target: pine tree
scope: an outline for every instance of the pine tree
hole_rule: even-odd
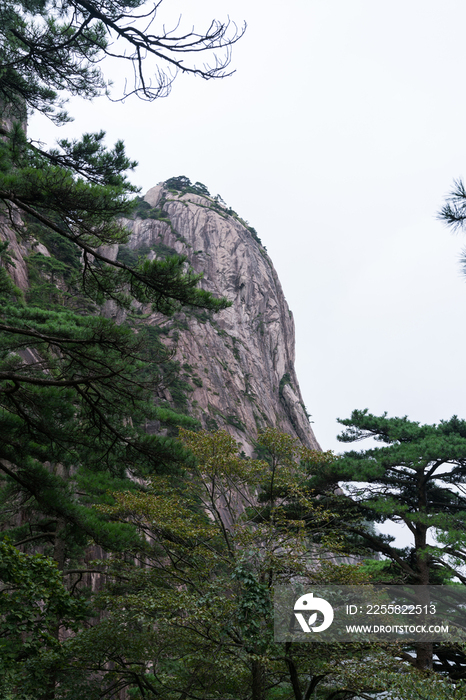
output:
[[[75,497],[68,484],[69,470],[81,468],[134,478],[157,469],[165,469],[180,460],[180,451],[166,439],[145,434],[143,427],[146,421],[160,416],[151,399],[157,375],[157,365],[168,356],[161,343],[149,349],[142,329],[131,328],[129,322],[120,326],[100,315],[100,306],[109,298],[127,312],[135,301],[170,315],[185,305],[218,310],[228,305],[224,299],[217,299],[197,286],[202,276],[185,269],[185,258],[176,256],[150,262],[142,258],[133,266],[107,258],[100,246],[126,242],[129,233],[116,217],[130,212],[132,205],[126,198],[132,189],[122,172],[131,166],[120,143],[110,153],[102,147],[102,135],[89,135],[49,158],[27,143],[20,126],[16,125],[1,146],[0,192],[7,222],[24,239],[32,236],[56,252],[52,258],[31,254],[29,261],[32,280],[36,274],[41,284],[22,299],[6,278],[1,307],[0,341],[1,423],[0,468],[18,492],[31,494],[41,512],[76,522],[78,517],[70,503]],[[4,245],[2,252],[3,272],[12,264]],[[64,477],[49,474],[55,467],[46,465],[59,465]],[[77,176],[71,164],[77,161],[83,175]],[[62,278],[60,286],[51,282],[54,274]],[[45,298],[38,294],[46,284]],[[91,527],[87,535],[97,536]]]
[[[345,494],[330,496],[335,508],[339,507],[348,532],[353,536],[353,545],[356,551],[378,553],[385,558],[381,573],[388,575],[387,581],[422,586],[446,583],[454,577],[466,584],[463,566],[465,561],[466,499],[463,492],[466,481],[466,421],[453,417],[436,425],[422,425],[407,418],[388,418],[386,414],[375,416],[364,410],[355,410],[349,419],[338,421],[347,428],[337,439],[347,443],[373,438],[384,446],[344,453],[319,475],[320,484],[344,484]],[[412,541],[411,545],[403,548],[393,545],[394,537],[382,534],[369,527],[358,524],[354,518],[362,518],[377,524],[391,521],[405,525]],[[457,649],[438,648],[434,668],[458,678],[463,676],[464,654]],[[432,649],[420,644],[417,649],[417,664],[421,669],[432,665]]]
[[[245,32],[229,22],[213,20],[205,32],[183,29],[181,18],[173,22],[173,28],[167,29],[162,19],[159,23],[160,1],[148,12],[142,0],[109,0],[103,3],[92,0],[25,0],[21,2],[5,0],[0,4],[0,102],[11,116],[18,118],[25,115],[25,107],[45,113],[59,123],[69,118],[63,110],[63,94],[76,95],[89,99],[108,92],[108,82],[101,69],[101,60],[109,56],[119,59],[121,71],[128,63],[133,81],[132,87],[129,83],[120,99],[133,94],[150,101],[168,95],[178,71],[207,79],[226,77],[231,57],[231,47]],[[198,54],[202,54],[202,64],[198,65],[194,60]]]
[[[141,539],[132,524],[111,522],[94,505],[112,502],[109,492],[143,492],[150,475],[183,471],[191,460],[186,449],[172,438],[146,433],[146,423],[193,426],[193,420],[156,405],[154,397],[163,364],[170,360],[163,344],[146,331],[134,313],[136,307],[171,315],[185,306],[219,311],[229,305],[225,299],[217,299],[199,286],[202,275],[195,274],[180,255],[152,261],[143,258],[127,264],[106,255],[106,246],[125,243],[129,236],[120,218],[132,215],[135,191],[126,174],[137,165],[127,157],[122,141],[107,150],[103,130],[75,140],[62,140],[52,150],[27,140],[24,130],[26,117],[32,110],[42,112],[59,124],[71,118],[62,109],[65,94],[91,98],[107,92],[107,82],[100,69],[100,59],[117,54],[136,68],[136,83],[127,91],[148,100],[168,94],[177,69],[207,78],[223,77],[230,58],[230,48],[239,34],[229,35],[229,26],[214,21],[206,33],[153,31],[160,3],[147,16],[139,0],[103,3],[36,0],[14,3],[7,0],[0,4],[0,525],[2,537],[25,556],[19,560],[26,576],[18,591],[36,585],[39,590],[47,566],[57,567],[67,586],[72,580],[74,595],[80,596],[77,580],[98,569],[88,562],[87,548],[98,545],[107,553],[128,551]],[[72,611],[82,609],[67,602],[66,589],[55,589],[63,604],[38,632],[29,630],[35,646],[31,654],[27,644],[7,673],[28,678],[35,663],[35,698],[57,698],[62,630],[73,628]],[[11,595],[11,549],[1,550],[0,570],[7,587],[0,589],[0,645],[3,651],[17,648],[7,611]],[[29,289],[19,290],[10,278],[17,261],[7,243],[15,236],[28,251]],[[101,315],[102,305],[110,299],[127,318],[119,325]],[[208,67],[188,63],[189,55],[226,50]],[[157,61],[147,73],[146,53]],[[40,548],[45,560],[36,561],[32,552]]]
[[[0,4],[0,128],[0,224],[5,235],[11,229],[27,247],[41,241],[51,253],[51,257],[33,252],[28,259],[32,288],[24,296],[11,282],[7,272],[15,265],[5,241],[1,244],[0,285],[2,300],[0,315],[0,471],[5,475],[7,492],[27,502],[30,509],[85,533],[100,542],[91,516],[79,509],[75,491],[69,482],[71,469],[78,479],[79,470],[133,480],[151,471],[169,469],[183,460],[183,451],[167,439],[146,435],[142,427],[150,418],[174,420],[168,413],[157,410],[152,400],[158,365],[168,357],[161,343],[149,349],[143,330],[128,322],[119,327],[99,314],[103,302],[111,300],[127,313],[137,302],[170,316],[185,305],[218,311],[229,304],[198,287],[201,276],[187,269],[185,257],[175,256],[149,262],[143,258],[131,266],[106,256],[105,246],[125,243],[129,236],[120,218],[132,214],[134,189],[125,174],[136,165],[126,155],[122,141],[109,151],[103,144],[104,131],[73,140],[61,140],[57,148],[45,150],[27,140],[20,122],[27,110],[43,111],[58,122],[64,121],[58,90],[91,98],[101,93],[105,84],[98,62],[116,50],[111,41],[125,42],[131,50],[121,59],[136,64],[139,84],[131,91],[149,100],[166,93],[169,83],[163,64],[208,77],[221,77],[230,57],[216,60],[213,68],[198,70],[184,63],[184,53],[229,48],[235,39],[227,37],[228,27],[215,21],[204,36],[191,32],[178,38],[164,29],[160,35],[137,30],[139,1],[98,3],[32,1]],[[159,60],[158,87],[151,86],[141,59],[144,50]],[[51,540],[65,526],[48,527],[43,540]],[[29,524],[29,541],[41,541],[42,534]],[[144,21],[155,21],[159,5],[148,15]],[[25,524],[14,539],[24,540]]]

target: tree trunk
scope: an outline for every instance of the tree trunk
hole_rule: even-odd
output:
[[[252,662],[252,700],[265,700],[265,674],[263,665],[260,661],[254,660]]]
[[[295,700],[302,700],[302,693],[300,688],[298,672],[291,656],[291,643],[287,642],[285,645],[286,659],[286,663],[288,667],[289,673],[294,695]]]
[[[419,583],[422,587],[420,591],[418,602],[425,609],[430,603],[430,593],[428,588],[430,581],[430,575],[431,557],[426,550],[427,540],[427,526],[422,523],[417,525],[415,536],[416,560],[419,578]],[[431,669],[433,664],[433,647],[432,643],[426,642],[420,642],[415,644],[416,656],[415,667],[421,670]],[[420,511],[424,510],[426,506],[425,485],[422,486],[420,500]],[[419,620],[419,624],[424,624],[426,620],[426,615],[424,612]]]

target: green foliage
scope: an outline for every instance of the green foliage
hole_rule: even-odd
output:
[[[163,212],[162,206],[154,208],[147,202],[141,197],[137,196],[134,201],[134,208],[132,214],[133,218],[147,219],[151,219],[163,221],[169,223],[168,215],[164,210]]]
[[[279,395],[282,396],[284,387],[287,385],[291,385],[291,378],[289,372],[286,372],[282,377],[279,384]]]
[[[136,249],[132,249],[124,245],[120,245],[117,256],[117,261],[124,263],[128,267],[133,268],[137,266],[139,262],[143,260],[150,252],[154,252],[158,258],[179,257],[175,249],[162,243],[157,243],[150,246],[144,245],[141,246]]]
[[[59,123],[70,119],[62,110],[64,91],[70,95],[79,95],[88,99],[108,92],[108,83],[100,68],[101,60],[108,56],[119,58],[121,71],[127,63],[134,75],[132,87],[126,88],[121,99],[129,94],[136,94],[149,101],[168,94],[177,70],[207,79],[224,77],[230,60],[229,47],[239,39],[243,32],[214,20],[205,34],[194,31],[182,31],[177,38],[162,25],[157,29],[157,7],[148,13],[143,8],[143,0],[117,0],[107,5],[90,1],[83,5],[73,0],[37,0],[18,3],[7,0],[0,5],[0,105],[8,106],[8,115],[21,120],[25,117],[26,109],[43,112]],[[195,51],[210,54],[211,66],[205,57],[202,69],[188,61],[194,44]],[[114,44],[117,40],[121,48],[115,53]],[[74,155],[79,158],[78,148]]]
[[[173,177],[168,179],[164,184],[167,188],[181,192],[182,194],[191,193],[206,197],[210,197],[210,193],[205,185],[199,182],[192,184],[189,178],[185,176],[181,176],[177,177]]]
[[[227,304],[197,287],[201,276],[185,270],[185,259],[177,256],[151,262],[145,259],[113,261],[98,252],[98,246],[126,241],[128,233],[114,218],[119,214],[130,213],[132,206],[125,197],[132,190],[123,171],[134,165],[125,157],[121,143],[108,153],[102,146],[103,134],[87,135],[80,141],[61,143],[62,150],[46,153],[27,143],[21,128],[17,125],[0,144],[2,168],[0,175],[0,198],[7,209],[14,205],[9,223],[27,243],[32,236],[50,247],[51,256],[32,251],[28,259],[31,286],[27,308],[15,305],[16,288],[9,283],[2,266],[2,303],[0,318],[0,427],[7,438],[0,446],[0,468],[5,475],[6,486],[16,498],[32,498],[37,512],[72,522],[77,542],[91,538],[101,544],[119,548],[108,527],[92,518],[73,493],[71,476],[81,469],[106,471],[118,478],[124,473],[128,478],[179,467],[186,455],[168,438],[145,434],[147,420],[161,420],[152,399],[154,386],[158,383],[158,366],[171,362],[161,343],[149,348],[144,330],[116,324],[99,316],[99,304],[109,300],[127,309],[135,299],[169,315],[186,303],[220,309]],[[175,403],[183,408],[187,402],[184,391],[193,389],[181,380],[175,378]],[[66,472],[64,481],[51,474],[58,464]],[[2,261],[11,266],[6,247],[2,244]],[[53,533],[46,532],[43,541],[49,541]],[[19,222],[17,212],[22,212],[24,220]]]
[[[247,227],[246,227],[251,234],[254,240],[258,243],[263,247],[264,247],[260,238],[259,237],[255,228],[248,224]]]
[[[319,458],[288,436],[270,428],[260,436],[258,444],[267,460],[248,459],[238,453],[239,446],[225,430],[212,433],[181,430],[181,439],[197,461],[181,483],[168,478],[153,477],[147,492],[113,492],[114,504],[98,506],[98,510],[118,522],[134,523],[145,546],[132,551],[132,558],[118,557],[100,562],[106,571],[108,584],[97,597],[96,602],[106,612],[101,624],[80,635],[81,645],[104,675],[105,685],[117,678],[148,696],[170,700],[185,693],[204,700],[250,698],[252,693],[260,699],[304,697],[309,688],[328,692],[340,682],[349,658],[341,649],[327,650],[327,662],[308,644],[285,650],[273,641],[272,599],[274,586],[300,576],[310,583],[324,580],[329,574],[357,584],[364,580],[357,566],[329,567],[324,550],[311,550],[310,545],[315,534],[325,532],[331,542],[335,515],[317,502],[307,488],[306,481],[313,458],[317,466]],[[250,492],[256,490],[265,495],[258,501]],[[281,496],[270,485],[273,480],[279,485]],[[332,672],[332,678],[327,687],[325,678]],[[245,511],[237,507],[239,501],[246,507]],[[290,499],[295,507],[289,511]]]
[[[227,301],[215,299],[210,293],[197,287],[202,276],[185,268],[186,257],[173,255],[163,260],[140,259],[132,266],[108,258],[98,250],[99,246],[126,242],[129,234],[122,224],[116,221],[116,216],[129,216],[133,206],[125,196],[134,189],[127,181],[124,171],[135,165],[125,157],[122,145],[118,143],[113,152],[106,152],[100,144],[103,134],[92,135],[99,139],[98,152],[90,135],[86,135],[75,147],[81,146],[78,165],[64,152],[60,155],[54,151],[46,153],[27,143],[20,127],[16,126],[0,144],[0,149],[7,166],[0,174],[0,200],[7,206],[14,204],[18,211],[40,223],[29,234],[37,234],[40,240],[43,227],[62,238],[82,255],[83,268],[79,279],[82,293],[95,303],[102,304],[108,297],[124,308],[129,307],[133,298],[142,303],[151,303],[155,309],[170,315],[186,304],[218,310],[228,305]],[[13,217],[10,222],[20,236],[28,235]],[[108,160],[115,165],[114,172],[110,171]],[[86,168],[81,163],[88,157]]]
[[[466,685],[463,679],[452,681],[447,678],[443,678],[434,673],[425,673],[397,674],[386,672],[381,673],[381,681],[392,688],[391,697],[395,700],[465,700],[466,696]]]
[[[454,575],[464,584],[466,579],[462,568],[465,562],[466,500],[463,494],[463,487],[466,482],[466,422],[455,416],[436,425],[421,425],[406,418],[388,418],[386,414],[375,416],[364,410],[355,410],[349,419],[338,421],[347,429],[338,437],[341,442],[355,442],[370,437],[383,445],[362,451],[348,451],[341,456],[313,482],[319,488],[340,483],[345,484],[345,495],[337,496],[333,493],[331,499],[340,510],[341,517],[346,519],[348,532],[353,536],[353,544],[362,551],[378,552],[390,563],[371,564],[372,573],[379,567],[382,580],[422,585],[447,583]],[[402,549],[394,546],[392,538],[355,522],[354,517],[377,523],[392,521],[404,524],[412,538],[412,545]],[[464,663],[464,655],[456,650],[443,648],[439,659],[434,662],[434,669],[457,677],[457,662]]]
[[[80,623],[87,615],[85,600],[73,597],[65,587],[55,561],[40,554],[30,555],[20,552],[8,542],[0,542],[0,627],[0,686],[5,694],[9,691],[13,693],[14,686],[21,687],[24,696],[37,697],[42,695],[40,688],[48,681],[44,667],[47,663],[46,659],[60,654],[61,648],[59,637],[60,632],[66,629],[77,631]]]
[[[227,424],[234,426],[236,428],[241,431],[245,432],[246,429],[244,424],[237,416],[233,414],[230,414],[225,417],[226,419]]]
[[[163,373],[179,374],[160,340],[163,329],[152,334],[137,323],[141,305],[169,316],[187,306],[216,311],[230,305],[198,287],[202,276],[189,269],[184,258],[162,244],[155,245],[156,260],[131,255],[126,245],[130,234],[121,221],[138,213],[170,223],[162,209],[153,211],[133,196],[137,191],[127,177],[136,164],[127,157],[122,141],[107,149],[102,130],[73,140],[61,139],[53,150],[27,139],[24,130],[26,113],[40,111],[59,124],[70,119],[61,107],[69,94],[89,98],[106,93],[108,83],[100,69],[102,57],[114,56],[114,41],[119,41],[118,58],[136,70],[132,92],[150,100],[168,93],[177,69],[207,78],[221,77],[229,60],[229,47],[239,34],[228,35],[228,26],[214,21],[204,36],[193,29],[177,37],[154,24],[160,3],[147,14],[140,0],[82,4],[73,0],[35,0],[18,3],[7,0],[0,4],[0,385],[0,597],[1,697],[41,700],[90,700],[113,695],[129,684],[138,690],[131,665],[119,675],[107,670],[114,663],[111,652],[131,628],[136,632],[130,654],[137,664],[147,649],[139,644],[137,620],[113,629],[106,620],[95,626],[94,611],[83,607],[80,596],[91,595],[89,576],[100,571],[89,559],[90,547],[102,547],[109,557],[126,558],[146,547],[134,522],[114,520],[96,506],[109,507],[117,502],[113,493],[144,493],[152,475],[181,474],[194,463],[181,442],[153,430],[175,433],[179,424],[193,429],[197,422],[153,401]],[[13,233],[28,256],[29,287],[24,295],[11,281],[10,273],[18,262],[4,240]],[[226,56],[216,55],[212,66],[197,67],[188,61],[194,43],[199,52],[226,49]],[[191,386],[174,376],[173,385],[181,391],[174,401],[180,405]],[[107,301],[123,320],[119,325],[101,315]],[[141,56],[155,57],[154,80],[149,79]],[[107,257],[106,246],[121,246],[118,260]],[[93,662],[104,648],[105,669]]]
[[[240,218],[237,213],[232,208],[228,208],[220,195],[212,197],[209,191],[205,185],[199,182],[192,184],[189,178],[185,176],[171,177],[163,185],[174,193],[180,192],[181,195],[191,193],[199,195],[208,199],[211,204],[211,208],[223,216],[227,215],[231,216],[240,222],[249,232],[254,240],[264,247],[255,229],[247,222]],[[147,218],[148,214],[146,209],[150,209],[150,205],[145,206],[141,205],[139,217],[143,218]],[[155,215],[151,218],[158,218]],[[159,210],[150,210],[154,212]]]
[[[209,431],[214,431],[219,429],[219,427],[217,421],[210,415],[205,418],[205,422],[206,426]]]

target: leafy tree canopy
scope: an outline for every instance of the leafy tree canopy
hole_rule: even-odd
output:
[[[358,690],[378,688],[366,668],[346,673],[351,656],[368,650],[333,648],[323,650],[313,645],[285,645],[273,643],[273,587],[298,578],[312,584],[332,579],[347,583],[361,583],[367,580],[359,565],[338,566],[334,561],[339,547],[339,523],[333,512],[315,498],[306,485],[309,473],[319,469],[322,454],[303,448],[294,438],[269,428],[257,438],[262,459],[248,459],[238,453],[239,446],[227,432],[181,431],[181,439],[197,460],[182,486],[169,477],[154,477],[146,493],[114,493],[115,503],[97,507],[116,523],[133,523],[141,534],[140,545],[131,549],[132,557],[119,556],[99,564],[105,570],[108,584],[95,600],[107,612],[102,624],[80,634],[80,649],[86,650],[86,663],[102,673],[101,688],[108,687],[111,680],[141,691],[141,697],[169,699],[185,695],[210,700],[220,696],[226,700],[310,699],[318,689],[320,698],[344,690],[346,698],[358,697]],[[334,554],[312,544],[325,537]],[[391,663],[389,651],[384,663]]]

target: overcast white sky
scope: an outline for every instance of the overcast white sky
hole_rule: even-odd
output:
[[[165,0],[167,18],[183,13],[187,27],[194,23],[201,30],[212,17],[248,22],[248,31],[233,53],[234,77],[218,82],[179,77],[169,98],[148,104],[129,98],[125,104],[111,104],[103,98],[92,103],[72,103],[75,122],[57,134],[39,119],[31,121],[30,136],[50,140],[105,128],[109,144],[123,137],[129,154],[140,162],[133,179],[144,191],[170,176],[185,175],[208,186],[256,228],[274,263],[296,323],[297,371],[305,403],[313,416],[315,433],[323,448],[341,451],[346,446],[336,443],[337,417],[347,418],[354,408],[369,408],[372,412],[405,415],[420,422],[437,422],[454,414],[466,418],[466,284],[458,260],[466,236],[453,237],[434,217],[454,179],[466,173],[466,2],[458,0],[299,0],[256,2],[249,0]]]

